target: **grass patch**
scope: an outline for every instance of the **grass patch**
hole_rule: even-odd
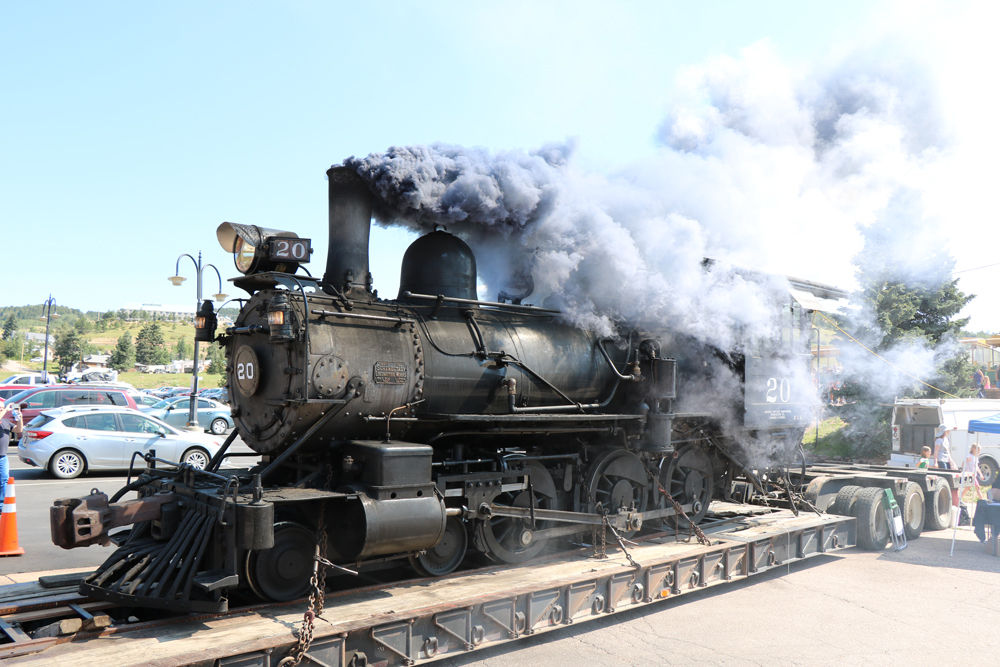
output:
[[[806,451],[823,456],[832,456],[851,457],[851,446],[844,436],[842,430],[848,423],[838,416],[834,416],[823,420],[819,423],[818,436],[817,440],[817,429],[815,424],[806,430],[802,442]]]

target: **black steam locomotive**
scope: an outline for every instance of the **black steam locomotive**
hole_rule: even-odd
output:
[[[384,301],[373,292],[367,257],[373,197],[356,173],[341,167],[330,169],[330,234],[326,272],[320,280],[298,271],[311,255],[310,241],[292,233],[227,223],[217,233],[243,275],[233,282],[249,294],[234,325],[218,335],[210,301],[197,313],[197,339],[224,344],[235,430],[204,471],[146,456],[147,469],[109,500],[103,493],[59,502],[52,509],[53,541],[65,547],[115,543],[118,549],[81,588],[88,595],[137,607],[214,612],[226,610],[231,595],[253,595],[269,601],[303,597],[318,563],[342,573],[403,563],[425,576],[445,575],[476,554],[503,563],[524,563],[550,545],[590,543],[598,531],[613,529],[625,537],[646,527],[684,527],[703,518],[712,499],[760,489],[769,467],[792,459],[808,416],[808,396],[786,376],[791,364],[805,364],[808,327],[801,306],[787,305],[788,340],[759,354],[730,354],[668,332],[625,331],[609,340],[562,323],[557,310],[525,304],[522,295],[485,303],[477,298],[475,256],[459,237],[438,230],[416,239],[404,256],[398,298]],[[685,387],[713,382],[708,369],[722,366],[738,379],[727,400],[704,410],[674,410]],[[235,471],[219,467],[237,433],[261,458],[260,465]],[[757,443],[777,453],[761,465],[747,443]],[[120,501],[132,490],[140,499]]]

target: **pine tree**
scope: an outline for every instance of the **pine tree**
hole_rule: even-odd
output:
[[[166,347],[162,332],[157,323],[153,322],[142,327],[136,337],[135,346],[135,355],[137,363],[148,365],[164,365],[169,363],[169,352]]]
[[[208,344],[207,356],[209,363],[207,369],[207,373],[212,374],[221,374],[225,373],[226,362],[224,353],[221,347],[215,343]]]
[[[842,328],[874,354],[853,343],[845,341],[840,344],[848,404],[839,411],[849,426],[842,430],[854,456],[885,461],[889,456],[891,445],[891,405],[895,397],[905,394],[914,397],[970,396],[973,392],[971,377],[974,370],[958,340],[969,319],[957,316],[975,296],[963,293],[958,287],[958,280],[951,277],[954,261],[944,249],[944,244],[921,237],[919,200],[901,194],[891,204],[885,216],[862,231],[866,241],[862,250],[854,259],[861,290],[851,297],[856,310],[837,319]],[[934,370],[916,380],[899,373],[916,370],[894,368],[883,361],[892,351],[902,358],[932,354]]]
[[[17,321],[12,313],[4,322],[3,326],[2,335],[2,340],[11,340],[17,334]]]
[[[120,372],[125,372],[133,370],[136,362],[136,350],[131,336],[128,332],[124,332],[118,340],[116,348],[109,361],[109,367]]]
[[[74,364],[82,360],[85,351],[84,346],[84,342],[80,333],[75,327],[65,327],[55,333],[55,343],[54,356],[62,368],[69,368]]]
[[[189,355],[189,349],[185,338],[181,337],[176,341],[175,352],[175,358],[181,360],[187,359]]]

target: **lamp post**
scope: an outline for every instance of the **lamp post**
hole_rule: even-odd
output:
[[[195,264],[197,279],[196,321],[199,310],[202,306],[202,295],[203,271],[207,268],[212,268],[216,272],[219,282],[219,293],[212,296],[218,301],[223,301],[227,295],[222,294],[221,275],[213,264],[202,265],[202,253],[200,251],[197,260],[189,254],[182,254],[177,259],[175,270],[175,275],[168,278],[174,286],[179,286],[187,279],[179,276],[179,262],[184,257],[188,257]],[[197,429],[198,425],[196,407],[198,384],[198,344],[199,340],[196,328],[196,334],[193,344],[193,361],[189,413],[187,425],[188,429]]]
[[[46,323],[45,338],[43,342],[44,346],[43,361],[43,370],[42,375],[43,383],[48,383],[47,368],[47,363],[49,340],[49,328],[51,318],[59,316],[55,311],[56,305],[56,301],[50,294],[49,298],[43,303],[45,310],[45,314],[39,319],[45,319]]]

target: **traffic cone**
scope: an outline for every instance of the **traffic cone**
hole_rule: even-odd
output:
[[[9,476],[6,487],[2,513],[0,517],[0,556],[6,556],[21,555],[25,553],[24,549],[19,547],[18,540],[14,478]]]

